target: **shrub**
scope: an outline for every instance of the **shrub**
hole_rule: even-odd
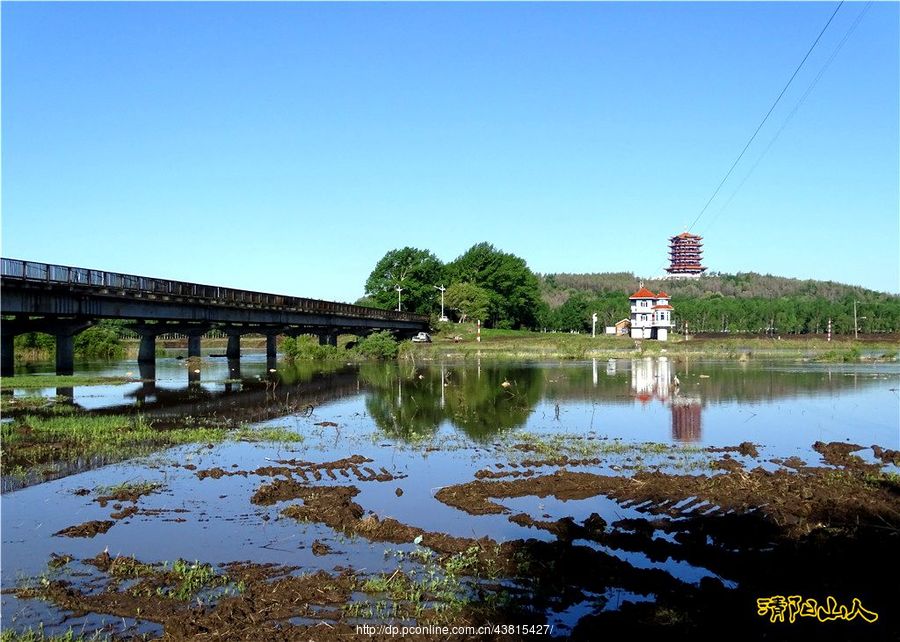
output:
[[[342,358],[335,346],[319,345],[317,337],[305,335],[294,338],[286,337],[283,341],[281,347],[288,360],[308,360],[321,361]]]
[[[369,358],[382,359],[389,360],[396,359],[399,351],[399,345],[393,334],[389,331],[385,330],[373,333],[359,341],[356,348],[357,352],[362,355]]]

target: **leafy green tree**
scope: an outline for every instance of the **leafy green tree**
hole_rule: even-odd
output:
[[[430,314],[439,303],[439,292],[433,288],[442,280],[443,265],[431,251],[409,247],[390,251],[379,261],[365,283],[365,296],[372,304],[382,309],[397,309],[397,285],[402,288],[402,310],[422,314]]]
[[[375,332],[360,340],[356,348],[359,353],[367,357],[377,359],[391,360],[396,358],[399,351],[399,345],[396,339],[390,331],[385,330],[383,331]]]
[[[558,310],[558,325],[557,329],[565,331],[575,330],[582,331],[590,329],[591,321],[592,307],[586,297],[579,293],[569,298]]]
[[[125,327],[125,321],[104,320],[76,335],[74,342],[75,353],[80,357],[88,359],[118,359],[124,357],[124,347],[121,341],[120,337]]]
[[[499,250],[489,243],[484,242],[475,245],[447,266],[447,272],[452,282],[465,282],[472,283],[488,291],[490,298],[490,304],[486,321],[489,327],[536,327],[540,302],[540,294],[538,280],[522,258]]]
[[[455,283],[448,287],[445,293],[445,303],[447,308],[459,312],[461,320],[477,320],[487,318],[490,309],[491,301],[490,292],[470,282],[461,283]]]

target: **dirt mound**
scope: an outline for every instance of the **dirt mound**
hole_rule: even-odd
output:
[[[812,446],[813,450],[822,454],[824,462],[832,466],[865,470],[877,470],[879,466],[872,464],[867,464],[861,457],[851,454],[866,448],[860,445],[840,442],[833,442],[825,443],[817,440]]]
[[[75,537],[85,537],[92,538],[98,534],[106,533],[116,522],[112,520],[93,520],[77,525],[71,526],[54,533],[54,536]]]

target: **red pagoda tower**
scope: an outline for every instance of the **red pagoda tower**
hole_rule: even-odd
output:
[[[666,270],[672,277],[699,277],[707,268],[701,265],[702,253],[702,237],[685,232],[670,238],[670,265]]]

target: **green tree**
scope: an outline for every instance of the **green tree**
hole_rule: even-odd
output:
[[[475,245],[447,266],[447,272],[452,282],[465,282],[472,283],[488,291],[490,298],[490,306],[488,312],[487,325],[493,327],[536,327],[540,302],[540,294],[538,280],[522,258],[499,250],[489,243],[484,242]]]
[[[377,264],[365,283],[365,297],[380,309],[397,309],[397,287],[402,287],[402,310],[422,314],[430,314],[439,303],[439,292],[433,288],[442,280],[443,265],[431,251],[409,247],[405,247],[401,249],[389,251]]]
[[[470,282],[455,283],[448,287],[445,293],[445,302],[447,309],[458,311],[461,319],[476,320],[487,318],[491,303],[490,292]]]
[[[585,296],[579,293],[567,300],[557,311],[557,318],[558,330],[568,331],[573,330],[582,331],[590,329],[591,325],[591,320],[592,308],[589,302]]]

